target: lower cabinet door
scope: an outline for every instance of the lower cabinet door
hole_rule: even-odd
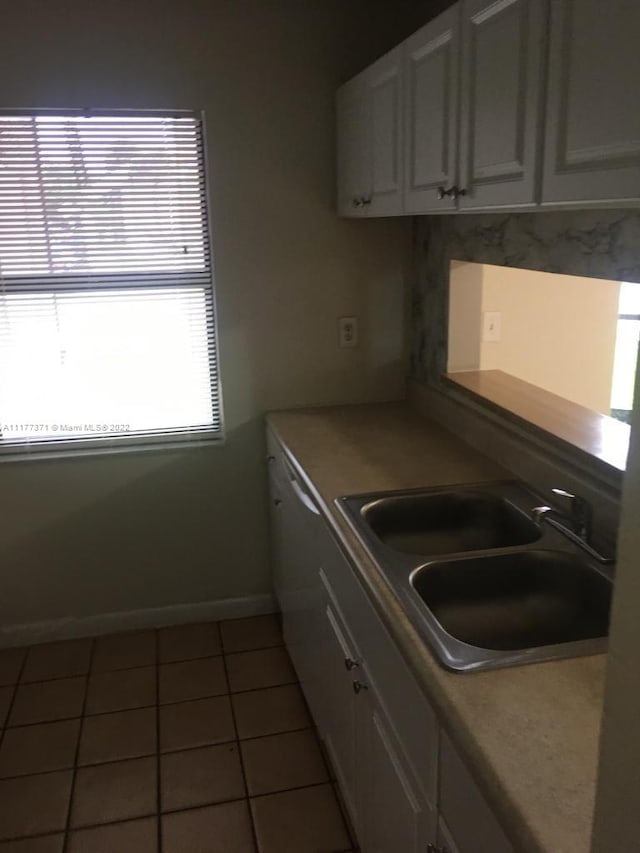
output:
[[[325,608],[324,641],[321,648],[321,656],[323,664],[322,728],[320,733],[337,778],[353,827],[360,837],[361,830],[361,816],[359,812],[360,793],[358,787],[356,755],[355,706],[358,697],[354,689],[354,681],[347,667],[354,666],[354,672],[359,664],[358,652],[329,589],[326,593]],[[320,577],[327,583],[321,570]]]
[[[361,844],[363,853],[423,853],[436,841],[437,821],[435,810],[421,797],[414,773],[400,742],[373,685],[369,682],[368,689],[361,691],[356,700],[356,717],[358,776],[361,783]]]
[[[438,822],[438,830],[436,851],[433,853],[459,853],[459,850],[455,843],[451,834],[446,824],[441,817]]]
[[[516,853],[486,802],[482,793],[447,735],[443,733],[441,739],[440,762],[439,807],[443,827],[449,832],[451,851],[445,846],[446,853]]]

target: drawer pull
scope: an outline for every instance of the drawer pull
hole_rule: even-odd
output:
[[[356,694],[359,694],[361,691],[369,689],[367,685],[359,681],[354,681],[353,684],[353,689]]]
[[[345,668],[350,671],[360,666],[360,662],[351,658],[347,657],[344,662],[345,664]]]

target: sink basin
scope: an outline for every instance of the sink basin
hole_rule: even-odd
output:
[[[362,508],[363,520],[383,543],[394,550],[412,554],[435,555],[509,547],[534,542],[540,538],[540,529],[505,497],[479,491],[470,490],[388,496],[374,501]]]
[[[411,578],[412,586],[445,632],[466,644],[492,650],[520,650],[582,641],[607,636],[612,582],[576,555],[548,550],[529,550],[523,552],[432,563],[415,571]]]
[[[537,525],[531,520],[531,510],[546,501],[516,480],[395,492],[361,494],[337,498],[337,503],[416,629],[444,667],[456,671],[473,671],[606,652],[613,572],[551,524]]]

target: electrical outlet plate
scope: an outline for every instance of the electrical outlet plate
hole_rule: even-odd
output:
[[[355,316],[346,316],[338,318],[338,328],[339,346],[342,348],[355,348],[358,344],[358,318]]]

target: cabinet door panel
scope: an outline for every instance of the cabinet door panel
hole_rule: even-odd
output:
[[[448,737],[443,734],[441,741],[440,770],[440,812],[450,832],[458,853],[515,853],[514,849],[507,839],[466,767]]]
[[[322,684],[323,688],[323,728],[321,734],[335,773],[352,822],[356,831],[360,833],[359,794],[357,784],[355,710],[356,695],[353,689],[353,680],[345,666],[345,660],[359,660],[359,655],[325,576],[321,570],[320,574],[325,594],[325,604],[324,641],[320,652],[323,668]]]
[[[455,199],[437,199],[438,187],[449,187],[457,183],[457,120],[458,98],[459,32],[459,6],[451,8],[409,38],[405,44],[405,87],[406,91],[404,132],[405,142],[405,181],[404,204],[406,213],[444,212],[455,208]]]
[[[363,788],[362,821],[362,846],[364,853],[424,853],[429,842],[436,838],[436,815],[421,798],[412,770],[373,684],[370,682],[368,691],[359,695],[357,713],[359,744],[358,754],[362,762],[360,771]]]
[[[593,202],[613,200],[640,200],[640,112],[638,108],[637,81],[640,77],[640,52],[637,47],[640,28],[640,7],[635,0],[609,0],[605,8],[599,0],[555,0],[552,7],[546,142],[544,171],[543,202]]]
[[[368,97],[367,86],[362,74],[338,90],[336,103],[337,109],[337,170],[338,192],[338,211],[340,215],[352,217],[363,216],[365,211],[362,201],[370,191],[369,167],[370,157]]]
[[[401,97],[402,89],[402,49],[398,47],[380,59],[365,72],[368,93],[369,137],[370,162],[369,167],[369,190],[365,197],[364,213],[370,217],[402,214],[402,155],[401,144],[402,122]]]
[[[441,817],[438,822],[438,834],[437,845],[443,853],[461,853],[455,843],[451,834],[446,824]]]
[[[543,0],[467,0],[463,6],[460,164],[462,185],[467,194],[458,201],[461,209],[503,206],[529,205],[535,203],[538,193],[542,82],[544,67],[545,17]]]
[[[385,705],[398,730],[402,732],[423,798],[432,805],[436,804],[439,730],[436,716],[390,636],[371,605],[351,566],[327,529],[321,552],[323,574],[331,585],[343,616],[358,644],[359,651],[367,663],[367,669],[385,697]]]

